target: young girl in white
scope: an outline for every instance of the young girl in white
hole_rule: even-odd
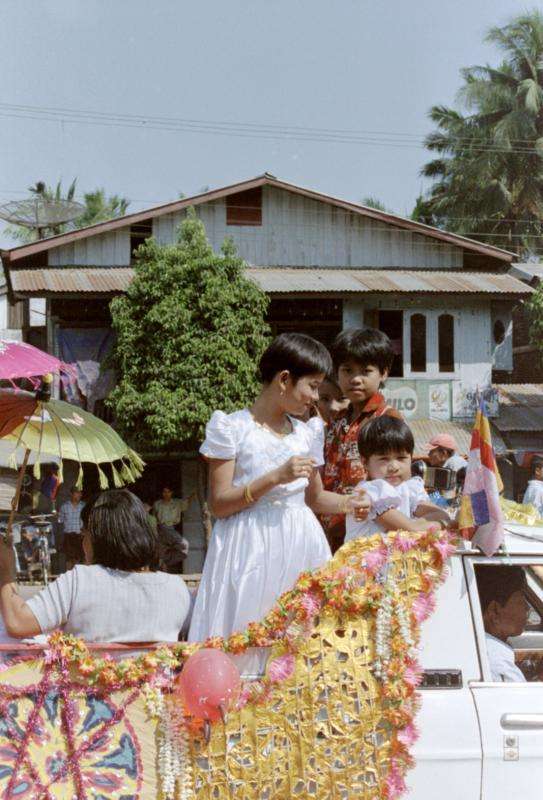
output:
[[[361,429],[358,444],[361,459],[366,468],[369,479],[358,484],[357,489],[365,491],[371,503],[369,515],[365,521],[351,517],[347,517],[345,541],[390,530],[423,531],[438,523],[444,527],[452,527],[452,521],[444,510],[430,502],[421,478],[411,476],[411,466],[414,444],[412,432],[403,420],[386,416],[373,419]]]
[[[206,438],[200,451],[208,460],[211,510],[216,519],[211,538],[189,632],[189,641],[199,641],[213,635],[224,636],[244,629],[249,622],[262,619],[282,593],[293,586],[300,572],[313,569],[325,563],[331,556],[326,537],[314,513],[356,513],[363,517],[369,506],[367,499],[359,495],[343,496],[323,490],[318,467],[323,464],[323,435],[292,415],[301,416],[318,400],[318,387],[332,368],[330,356],[323,345],[305,335],[290,333],[278,336],[263,355],[259,365],[263,387],[253,406],[230,414],[216,411],[207,425]],[[245,660],[244,671],[251,671]]]

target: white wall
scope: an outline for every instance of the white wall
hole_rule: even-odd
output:
[[[374,309],[396,309],[404,311],[404,377],[419,380],[428,379],[434,381],[438,378],[453,381],[453,415],[458,414],[463,402],[463,394],[490,386],[493,360],[491,301],[483,299],[468,299],[461,296],[424,298],[420,296],[411,299],[407,296],[367,295],[345,299],[344,304],[343,327],[359,327],[364,325],[364,311]],[[427,373],[410,373],[409,316],[417,311],[427,314]],[[444,312],[452,314],[455,319],[455,357],[456,367],[454,373],[440,373],[437,358],[437,317]]]
[[[289,192],[271,187],[263,187],[262,226],[226,226],[226,201],[217,201],[198,206],[195,211],[205,224],[208,237],[215,249],[219,248],[226,236],[232,237],[241,256],[251,264],[260,266],[387,267],[409,267],[462,268],[462,252],[459,248],[333,207],[328,204],[311,200]],[[183,217],[182,213],[155,218],[153,225],[154,236],[161,244],[175,241],[177,229]]]
[[[128,266],[130,262],[130,228],[126,227],[109,233],[99,234],[65,245],[49,250],[49,266],[75,266],[79,265],[94,266]]]

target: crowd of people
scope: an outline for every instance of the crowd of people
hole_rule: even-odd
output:
[[[377,329],[346,330],[337,337],[330,352],[319,342],[301,333],[280,334],[260,358],[261,390],[251,407],[228,413],[218,410],[211,415],[200,452],[208,464],[210,505],[215,522],[199,587],[191,613],[188,637],[191,641],[230,634],[263,617],[303,571],[319,568],[344,541],[394,529],[414,530],[454,526],[449,511],[429,498],[421,478],[413,474],[414,441],[411,429],[381,393],[395,356],[389,338]],[[104,491],[95,501],[83,506],[80,493],[74,486],[70,498],[59,510],[69,571],[26,603],[17,594],[10,548],[0,545],[0,604],[8,634],[24,638],[59,628],[92,641],[175,641],[188,622],[189,594],[181,576],[167,573],[180,572],[188,546],[179,529],[186,501],[175,498],[169,486],[152,507],[146,506],[127,490]],[[465,468],[452,437],[441,436],[428,443],[430,465]],[[241,666],[248,673],[261,669],[262,654],[249,653]]]

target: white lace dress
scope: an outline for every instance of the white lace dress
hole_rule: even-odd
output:
[[[371,507],[367,519],[359,522],[353,515],[348,515],[346,519],[346,542],[359,537],[372,535],[376,533],[382,533],[384,529],[375,518],[391,509],[397,509],[407,517],[412,518],[416,509],[419,504],[430,502],[421,478],[413,477],[395,487],[383,479],[359,482],[355,491],[362,488],[366,493],[371,503]]]
[[[308,479],[299,479],[291,483],[278,486],[246,509],[215,522],[189,631],[189,641],[199,641],[211,636],[227,636],[233,632],[243,630],[249,622],[261,620],[272,607],[279,596],[294,585],[300,572],[321,566],[332,556],[320,523],[304,501]],[[227,415],[220,411],[214,413],[206,427],[206,438],[199,452],[211,459],[235,460],[234,486],[243,486],[285,463],[293,456],[312,456],[319,467],[323,462],[323,436],[304,423],[292,418],[293,432],[281,437],[255,422],[250,412],[246,409]]]

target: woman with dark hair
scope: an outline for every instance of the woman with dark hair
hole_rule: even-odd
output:
[[[18,594],[12,548],[8,547],[4,539],[0,540],[0,604],[6,630],[11,637],[24,638],[59,629],[91,642],[131,642],[176,641],[189,610],[190,600],[187,587],[180,576],[158,572],[158,541],[141,501],[127,489],[104,491],[92,502],[87,504],[82,512],[83,544],[87,565],[77,565],[37,594],[26,601]]]
[[[195,641],[216,635],[226,636],[265,616],[281,593],[293,586],[300,572],[318,567],[331,557],[325,535],[314,513],[364,513],[366,500],[358,496],[347,497],[324,491],[318,469],[323,463],[323,436],[299,419],[318,399],[318,388],[332,367],[329,353],[322,344],[304,334],[286,333],[277,337],[263,354],[260,363],[262,388],[252,407],[228,414],[216,410],[206,427],[206,437],[200,451],[208,461],[211,509],[216,518],[190,628],[189,640]]]

